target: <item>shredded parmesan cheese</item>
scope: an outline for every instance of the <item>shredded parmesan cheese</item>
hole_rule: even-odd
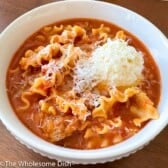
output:
[[[142,78],[142,74],[143,66],[144,62],[142,53],[137,51],[134,47],[129,45],[126,41],[119,39],[113,39],[115,40],[108,39],[106,43],[102,46],[100,46],[92,52],[91,57],[87,58],[80,59],[77,63],[77,64],[74,70],[75,76],[74,81],[75,85],[74,89],[80,92],[84,91],[85,90],[90,90],[98,84],[102,82],[103,82],[113,87],[122,86],[128,86],[133,85],[139,80]]]

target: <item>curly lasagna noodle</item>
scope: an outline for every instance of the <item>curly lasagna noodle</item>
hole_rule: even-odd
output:
[[[160,78],[158,69],[150,54],[143,44],[138,39],[128,32],[112,24],[97,20],[85,19],[74,19],[56,23],[42,28],[27,39],[16,53],[9,67],[7,78],[7,88],[10,101],[16,113],[22,122],[31,130],[36,134],[49,142],[66,147],[80,149],[91,149],[102,148],[119,143],[137,133],[149,120],[159,118],[157,107],[160,95]]]

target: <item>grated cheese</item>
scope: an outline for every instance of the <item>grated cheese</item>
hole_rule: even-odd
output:
[[[143,63],[144,65],[143,55],[142,53],[137,51],[134,47],[129,45],[126,41],[119,39],[113,39],[115,40],[108,39],[106,43],[102,46],[100,46],[92,52],[91,57],[87,58],[83,58],[78,61],[76,66],[74,70],[75,75],[74,79],[75,85],[74,89],[80,92],[84,91],[85,90],[90,90],[98,84],[102,82],[104,82],[110,86],[114,87],[121,86],[128,86],[133,85],[142,77]]]

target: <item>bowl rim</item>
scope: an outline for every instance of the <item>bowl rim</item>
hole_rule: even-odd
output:
[[[162,129],[168,124],[168,118],[163,118],[157,130],[154,130],[151,134],[146,136],[134,143],[129,146],[125,146],[125,148],[121,150],[120,148],[117,148],[122,142],[116,145],[115,144],[116,149],[113,152],[114,146],[111,146],[106,148],[90,150],[83,150],[66,148],[55,145],[54,146],[58,153],[56,155],[55,151],[51,150],[53,147],[53,143],[52,146],[49,142],[43,141],[45,142],[41,144],[33,141],[34,140],[29,140],[18,131],[14,129],[10,123],[8,123],[8,119],[4,116],[0,114],[0,119],[9,131],[21,141],[26,144],[31,148],[36,149],[34,150],[39,150],[46,155],[51,154],[52,156],[56,156],[67,159],[67,157],[70,161],[71,159],[84,160],[90,161],[93,159],[99,160],[100,159],[109,159],[115,156],[115,157],[123,155],[131,152],[145,144],[155,137],[155,136],[159,134]],[[1,32],[0,36],[0,40],[8,31],[8,30],[12,28],[12,26],[19,22],[24,18],[28,16],[31,13],[35,12],[44,8],[47,8],[53,5],[57,5],[67,3],[74,3],[78,2],[95,4],[108,5],[113,6],[113,8],[118,8],[119,10],[123,10],[128,12],[134,15],[138,18],[142,20],[154,28],[162,39],[164,41],[168,44],[168,40],[167,39],[161,31],[153,24],[145,18],[142,16],[128,9],[115,4],[100,1],[84,0],[69,0],[67,1],[61,1],[49,3],[35,8],[27,12],[16,19],[10,24],[6,27],[4,31]],[[42,144],[47,144],[49,145],[47,147]]]

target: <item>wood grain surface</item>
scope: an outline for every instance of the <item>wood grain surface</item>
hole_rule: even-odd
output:
[[[58,162],[39,155],[18,142],[5,128],[0,121],[0,168],[7,167],[11,168],[26,167],[26,166],[20,166],[17,164],[21,161],[26,161],[32,163],[32,162],[51,163],[55,163],[55,166],[46,166],[49,167],[61,167],[70,168],[68,167],[77,168],[137,168],[168,168],[168,126],[147,146],[143,149],[128,157],[116,161],[103,164],[91,165],[69,165],[58,163]],[[109,2],[123,6],[136,12],[147,18],[152,22],[168,37],[168,1],[158,0],[109,0],[106,2]],[[17,17],[30,10],[35,7],[51,2],[54,2],[54,0],[0,0],[0,32]],[[39,168],[43,166],[27,166],[28,167],[35,167]],[[142,26],[142,31],[146,31],[145,30]]]

